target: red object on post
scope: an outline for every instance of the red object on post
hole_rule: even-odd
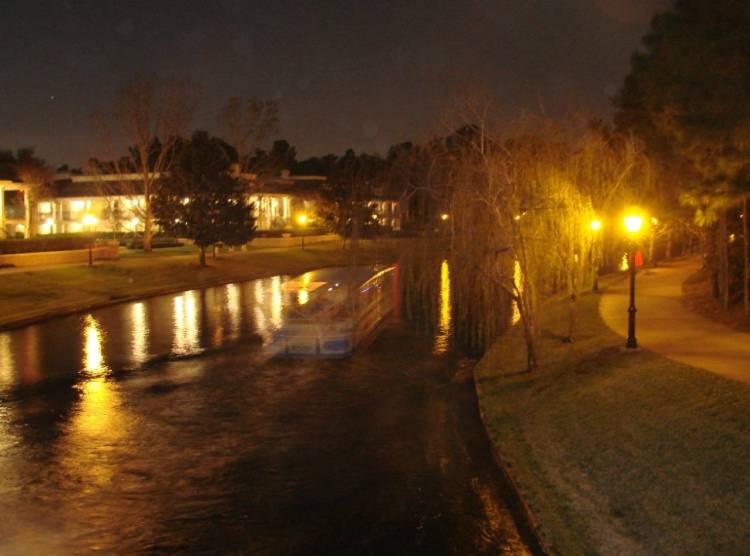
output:
[[[642,267],[644,264],[644,259],[643,254],[641,250],[636,250],[635,255],[635,264],[636,268]]]

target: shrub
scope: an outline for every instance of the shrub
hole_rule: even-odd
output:
[[[86,248],[94,243],[94,239],[91,235],[77,235],[41,236],[29,239],[9,239],[0,241],[0,254],[11,254],[41,252],[74,250]]]

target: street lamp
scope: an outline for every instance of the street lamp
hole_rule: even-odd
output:
[[[636,322],[635,318],[637,310],[635,306],[635,290],[636,262],[635,253],[637,236],[643,225],[643,216],[636,214],[629,214],[624,217],[624,224],[630,240],[629,255],[629,259],[628,264],[630,272],[630,301],[628,309],[628,334],[626,343],[626,347],[630,349],[636,349],[638,346],[635,334]]]
[[[598,291],[598,271],[599,257],[598,252],[595,256],[594,252],[598,247],[597,243],[598,239],[598,233],[602,228],[602,223],[600,219],[595,219],[590,222],[590,227],[594,236],[592,243],[591,256],[592,259],[591,264],[594,272],[593,291]]]
[[[301,248],[305,250],[305,240],[304,229],[307,223],[308,219],[307,215],[305,213],[301,213],[297,215],[296,220],[301,229],[300,234],[301,232]]]

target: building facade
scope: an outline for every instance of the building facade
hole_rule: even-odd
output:
[[[82,175],[59,174],[50,192],[37,203],[34,221],[39,235],[97,232],[142,233],[145,213],[145,198],[140,174]],[[323,176],[295,176],[283,171],[279,176],[260,179],[256,175],[244,174],[240,177],[248,182],[248,202],[253,204],[256,218],[256,227],[259,232],[289,231],[301,227],[322,229],[324,222],[317,219],[318,208],[315,201],[327,179]],[[367,204],[372,216],[382,226],[396,230],[400,229],[400,214],[398,200],[374,199]],[[13,219],[3,218],[0,223],[8,238],[24,232],[26,219]],[[6,186],[23,189],[22,183]],[[0,210],[4,217],[7,211]]]

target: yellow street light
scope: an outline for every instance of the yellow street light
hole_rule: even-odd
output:
[[[635,214],[631,214],[624,217],[624,224],[626,229],[630,234],[634,235],[638,233],[641,229],[643,225],[643,217]]]
[[[304,228],[308,220],[307,214],[303,213],[299,213],[296,218],[297,223],[300,227]],[[300,234],[301,236],[301,248],[305,250],[305,239],[304,230],[301,230]]]
[[[638,347],[636,336],[636,319],[635,292],[636,264],[635,251],[637,246],[636,241],[637,234],[641,231],[644,221],[644,217],[636,212],[630,212],[624,218],[624,225],[631,238],[628,263],[630,274],[630,301],[628,309],[628,334],[626,344],[627,348],[634,349]]]
[[[602,223],[600,220],[596,219],[590,222],[590,226],[592,231],[598,231],[602,229]]]

